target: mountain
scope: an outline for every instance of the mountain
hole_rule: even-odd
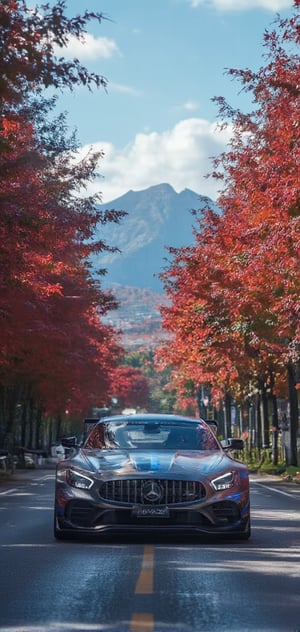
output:
[[[124,195],[99,208],[104,209],[126,210],[127,214],[119,224],[100,225],[96,239],[107,241],[107,245],[119,248],[120,253],[101,253],[92,259],[93,270],[107,268],[107,273],[102,279],[102,287],[111,289],[119,304],[118,310],[111,310],[103,320],[123,332],[122,341],[126,349],[133,349],[154,347],[168,337],[161,327],[160,307],[166,300],[163,286],[158,277],[165,267],[169,254],[166,248],[188,246],[194,242],[193,230],[194,218],[192,211],[204,208],[209,204],[211,208],[217,209],[212,201],[188,189],[178,193],[168,184],[160,184],[141,191],[129,191]]]
[[[106,268],[107,272],[103,282],[104,286],[111,287],[115,284],[140,288],[147,288],[157,293],[163,293],[163,287],[157,275],[162,272],[168,258],[166,247],[178,247],[190,245],[193,241],[193,216],[191,211],[203,208],[209,203],[214,206],[212,201],[188,189],[182,191],[178,193],[168,184],[159,184],[140,191],[129,191],[124,195],[100,207],[126,211],[128,214],[122,219],[120,224],[109,224],[105,226],[100,226],[96,237],[105,240],[109,245],[119,247],[120,253],[102,253],[92,258],[92,265],[95,269]]]

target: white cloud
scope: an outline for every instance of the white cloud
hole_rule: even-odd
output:
[[[70,36],[66,47],[60,48],[55,46],[55,52],[58,56],[62,56],[74,58],[75,57],[81,60],[88,59],[110,58],[115,54],[119,54],[119,50],[115,42],[109,38],[103,37],[97,38],[87,32],[81,40],[79,40],[74,36]]]
[[[93,146],[94,151],[103,150],[105,155],[98,166],[102,177],[93,183],[89,190],[90,194],[101,190],[103,197],[103,202],[109,202],[122,195],[131,189],[139,190],[164,182],[169,183],[178,193],[185,188],[189,188],[202,195],[207,195],[213,199],[217,198],[219,185],[212,178],[206,179],[205,175],[212,170],[211,158],[219,155],[225,148],[230,136],[230,130],[221,132],[217,129],[216,124],[200,118],[191,118],[180,121],[173,129],[162,132],[139,133],[130,144],[120,149],[109,143],[96,142]],[[82,151],[86,153],[89,148],[85,147]]]
[[[109,82],[108,85],[108,91],[110,92],[114,92],[137,96],[141,93],[135,88],[129,85],[121,84],[113,82]]]
[[[202,5],[215,7],[219,10],[224,11],[228,11],[233,10],[237,11],[244,10],[249,10],[255,8],[259,8],[268,10],[274,12],[279,11],[283,9],[287,9],[292,7],[292,0],[188,0],[192,7],[195,8]]]
[[[183,104],[183,109],[185,109],[187,111],[194,111],[198,109],[199,107],[199,103],[191,100],[192,101],[188,101]]]

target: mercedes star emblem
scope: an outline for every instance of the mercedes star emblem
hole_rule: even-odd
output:
[[[154,503],[158,503],[162,499],[163,493],[161,486],[158,482],[154,481],[148,481],[146,482],[145,482],[142,488],[142,492],[143,498],[146,502]]]

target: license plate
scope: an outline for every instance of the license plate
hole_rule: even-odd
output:
[[[132,513],[135,517],[140,518],[147,518],[151,517],[160,518],[168,518],[169,516],[169,509],[167,506],[165,507],[139,506],[134,506],[133,509]]]

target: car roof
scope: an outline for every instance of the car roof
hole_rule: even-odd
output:
[[[189,422],[200,423],[205,421],[199,418],[188,417],[181,415],[172,414],[164,413],[140,413],[135,414],[131,414],[127,415],[122,414],[105,417],[101,418],[98,423],[107,423],[116,421],[121,422],[127,421],[133,423],[138,421],[144,423],[156,421],[173,422]]]

